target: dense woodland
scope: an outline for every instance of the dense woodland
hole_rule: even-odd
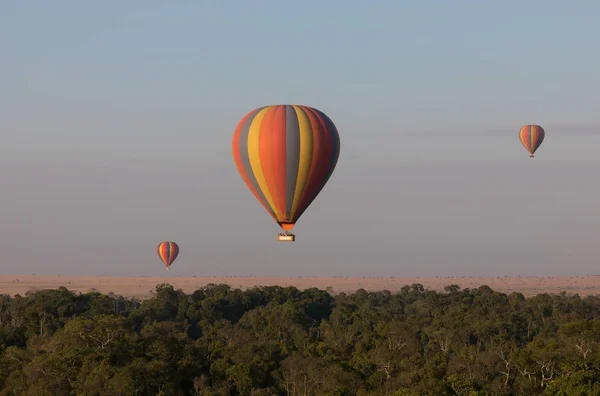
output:
[[[451,285],[442,293],[425,290],[422,285],[405,286],[398,293],[357,291],[353,294],[334,295],[319,289],[301,291],[292,287],[262,287],[243,291],[224,285],[210,285],[188,295],[162,283],[150,299],[140,301],[94,292],[79,295],[63,287],[56,290],[43,290],[16,297],[0,296],[0,395],[250,395],[254,396],[283,395],[303,396],[390,395],[397,396],[430,395],[600,395],[600,298],[542,294],[528,299],[519,293],[503,294],[484,286],[470,290]]]

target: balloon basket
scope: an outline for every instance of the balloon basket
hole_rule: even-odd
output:
[[[284,234],[280,234],[277,236],[277,240],[280,242],[294,242],[295,240],[295,235],[290,233],[286,233]]]
[[[166,269],[166,271],[170,271],[170,267],[166,267],[165,271]]]

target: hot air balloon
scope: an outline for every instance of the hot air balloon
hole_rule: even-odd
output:
[[[169,241],[162,241],[157,247],[157,253],[162,262],[165,264],[167,272],[169,271],[171,265],[177,257],[179,252],[179,247],[175,242]]]
[[[530,154],[530,158],[533,158],[535,151],[539,148],[543,141],[545,136],[545,131],[541,126],[537,125],[526,125],[521,128],[519,134],[520,139],[523,145],[527,150]]]
[[[269,105],[252,110],[238,124],[234,134],[232,144],[233,158],[239,173],[250,190],[284,231],[277,236],[279,241],[295,242],[295,235],[290,233],[300,217],[321,191],[331,176],[336,166],[340,151],[340,140],[337,129],[329,117],[317,109],[300,105]]]

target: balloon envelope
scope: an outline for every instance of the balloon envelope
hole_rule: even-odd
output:
[[[168,269],[177,257],[179,252],[179,247],[175,242],[169,241],[162,241],[157,247],[157,253],[159,257]]]
[[[331,119],[319,110],[307,106],[295,105],[269,105],[252,110],[239,122],[233,137],[232,148],[234,161],[242,178],[250,190],[273,218],[284,230],[289,231],[320,192],[331,176],[336,166],[340,151],[340,141],[337,129]]]
[[[526,125],[521,128],[519,134],[520,139],[523,145],[530,154],[530,157],[533,157],[536,150],[539,148],[543,141],[545,136],[545,131],[541,126],[537,125]]]

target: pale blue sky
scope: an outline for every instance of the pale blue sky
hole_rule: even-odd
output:
[[[0,260],[2,273],[35,273],[149,275],[164,273],[153,248],[163,238],[180,242],[182,252],[170,274],[247,275],[447,275],[582,274],[598,272],[598,234],[600,123],[600,1],[349,1],[202,0],[174,1],[16,1],[0,0]],[[342,143],[339,164],[327,187],[297,223],[297,244],[276,244],[277,226],[247,190],[231,159],[231,138],[237,122],[254,107],[279,103],[305,104],[322,110],[337,124]],[[539,122],[548,134],[535,160],[531,160],[516,138],[520,125]]]

